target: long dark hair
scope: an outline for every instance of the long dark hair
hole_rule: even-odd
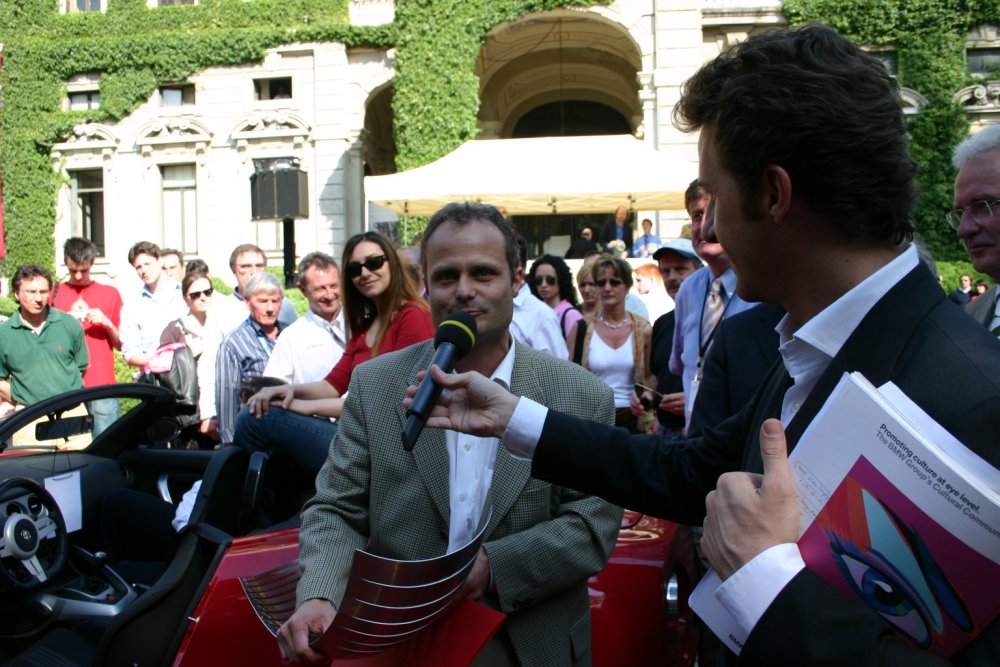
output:
[[[428,307],[420,296],[419,291],[408,270],[404,267],[396,250],[389,240],[377,232],[369,231],[351,237],[345,245],[341,265],[345,272],[341,298],[350,336],[355,335],[367,330],[374,320],[379,322],[378,334],[372,348],[372,357],[377,356],[381,342],[388,325],[395,313],[404,303],[413,302],[429,313]],[[389,267],[390,280],[388,288],[374,300],[361,294],[350,277],[346,275],[354,249],[361,243],[366,241],[378,245],[385,256]]]
[[[562,258],[549,254],[544,254],[535,260],[531,267],[528,278],[529,287],[533,295],[540,298],[535,282],[537,268],[542,265],[551,265],[555,271],[559,286],[560,299],[568,301],[574,306],[578,305],[577,297],[569,267]]]

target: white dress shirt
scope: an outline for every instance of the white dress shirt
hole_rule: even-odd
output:
[[[119,331],[123,358],[127,361],[132,357],[139,354],[149,355],[159,347],[161,335],[168,324],[179,317],[188,310],[183,297],[181,285],[166,276],[162,276],[156,292],[152,292],[144,285],[137,294],[124,303],[121,313]]]
[[[347,342],[345,332],[343,312],[339,312],[331,323],[309,310],[305,315],[283,330],[275,345],[264,372],[265,376],[279,378],[295,384],[306,383],[324,379],[341,358]]]
[[[780,340],[779,352],[787,370],[796,384],[785,393],[780,421],[787,426],[832,360],[866,315],[883,296],[919,263],[915,247],[911,245],[905,251],[843,295],[796,330],[787,314],[776,327]],[[779,544],[759,554],[724,581],[714,594],[746,633],[750,633],[768,607],[787,584],[805,566],[796,544]],[[533,457],[548,409],[522,396],[503,435],[504,447],[518,458],[529,460]]]
[[[450,514],[448,554],[470,543],[476,534],[485,502],[490,490],[498,451],[499,439],[477,437],[445,430],[446,445],[449,463],[449,482]],[[512,340],[510,349],[492,375],[492,379],[502,381],[506,387],[510,386],[515,353],[515,347]]]
[[[533,295],[526,283],[523,283],[514,300],[513,315],[509,330],[518,341],[536,350],[543,351],[565,360],[569,357],[568,348],[561,331],[559,320],[553,309]]]
[[[919,264],[915,247],[911,245],[908,249],[864,280],[797,329],[786,314],[775,329],[779,334],[779,354],[794,384],[784,395],[781,414],[782,424],[787,427],[835,356],[871,309],[890,289]],[[748,635],[780,592],[805,565],[796,544],[780,544],[760,553],[720,585],[715,594]]]

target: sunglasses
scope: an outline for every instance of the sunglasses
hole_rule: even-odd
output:
[[[362,272],[362,268],[367,269],[370,273],[381,269],[387,260],[387,255],[382,255],[369,257],[362,262],[352,262],[347,265],[347,276],[352,279],[359,277]]]
[[[534,286],[540,286],[544,283],[550,286],[554,286],[556,284],[557,280],[555,276],[548,275],[544,276],[536,276],[534,279]]]
[[[620,287],[624,282],[620,279],[613,278],[611,279],[601,279],[595,280],[595,285],[601,288],[605,287],[610,281],[611,287]]]
[[[194,291],[187,294],[188,298],[193,301],[196,300],[202,296],[211,297],[214,291],[214,288],[210,287],[200,291]]]

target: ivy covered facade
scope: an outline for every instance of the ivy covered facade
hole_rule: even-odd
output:
[[[362,177],[426,165],[468,140],[581,133],[631,133],[652,147],[695,161],[696,138],[675,131],[669,117],[684,80],[722,49],[758,30],[808,21],[826,22],[879,55],[899,79],[922,180],[917,230],[942,259],[959,259],[964,253],[942,220],[951,198],[950,149],[971,129],[1000,119],[1000,84],[993,75],[1000,57],[1000,2],[794,0],[776,1],[595,0],[196,0],[7,0],[1,3],[0,148],[8,257],[5,271],[28,261],[59,265],[58,247],[69,235],[89,235],[105,250],[96,272],[131,280],[125,256],[134,241],[151,240],[206,259],[219,277],[225,276],[229,251],[240,242],[254,242],[280,257],[281,237],[278,224],[251,221],[250,176],[289,159],[305,172],[308,214],[294,224],[298,254],[320,249],[338,256],[348,236],[366,227],[392,223],[392,215],[366,205]],[[664,238],[680,232],[681,213],[650,213]],[[552,250],[570,235],[564,221],[554,221],[544,232]]]

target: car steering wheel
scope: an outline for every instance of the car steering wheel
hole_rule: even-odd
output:
[[[20,589],[32,588],[50,579],[61,570],[68,557],[68,537],[64,520],[58,505],[53,497],[43,486],[28,478],[10,478],[0,484],[0,502],[4,499],[33,494],[40,500],[41,506],[36,514],[30,510],[10,512],[4,521],[0,538],[0,579],[5,579],[10,586]]]

